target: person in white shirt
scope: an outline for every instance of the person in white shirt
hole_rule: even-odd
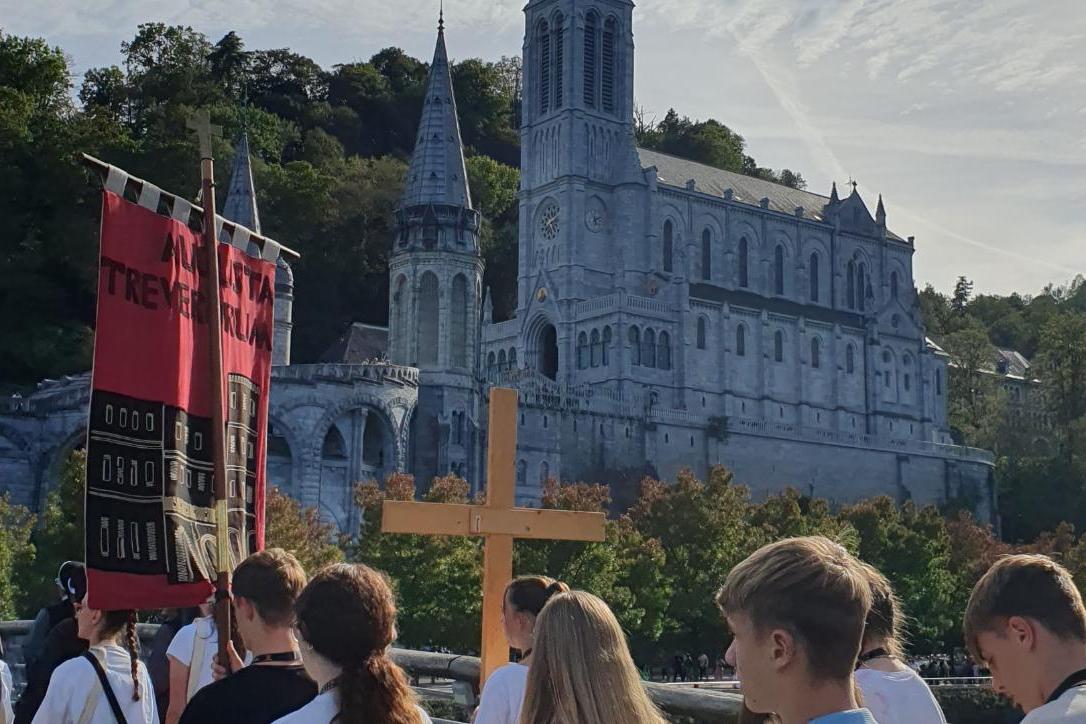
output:
[[[864,703],[879,724],[947,724],[944,715],[930,688],[915,671],[903,663],[904,656],[900,640],[903,615],[899,602],[887,578],[871,565],[862,564],[869,579],[873,602],[867,614],[855,680],[862,694]]]
[[[0,660],[0,724],[12,724],[14,717],[12,706],[13,686],[12,677],[9,669],[4,661]]]
[[[218,644],[218,636],[212,612],[212,600],[200,605],[201,616],[177,631],[166,652],[169,663],[169,703],[164,720],[165,724],[177,724],[189,700],[202,688],[214,681],[212,667]]]
[[[138,657],[134,611],[104,611],[90,608],[83,603],[76,603],[75,612],[79,638],[88,641],[90,648],[86,654],[64,662],[53,671],[44,699],[33,720],[33,724],[115,724],[118,720],[105,687],[109,688],[127,724],[156,724],[158,719],[153,688],[147,670]]]
[[[1021,724],[1047,724],[1051,722],[1086,724],[1086,607],[1070,572],[1045,555],[1009,555],[998,559],[974,587],[967,605],[964,622],[965,640],[972,656],[991,670],[993,689],[1011,699],[1027,713]]]
[[[431,719],[418,705],[405,672],[393,662],[388,652],[395,635],[396,608],[392,591],[384,575],[362,564],[333,564],[321,570],[308,583],[295,604],[296,624],[302,660],[306,671],[319,688],[319,695],[305,706],[277,720],[275,724],[330,724],[334,722],[385,722],[399,724],[432,724]]]
[[[512,580],[506,588],[503,600],[502,621],[505,636],[511,647],[521,652],[520,663],[510,663],[495,670],[487,680],[483,689],[479,706],[473,720],[474,724],[518,724],[526,687],[529,666],[531,661],[533,634],[536,618],[552,595],[570,590],[565,584],[544,576],[525,576]]]

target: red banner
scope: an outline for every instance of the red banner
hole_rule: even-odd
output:
[[[105,191],[103,197],[97,317],[87,453],[86,536],[89,606],[99,609],[180,607],[198,604],[212,594],[217,565],[210,399],[207,254],[200,235],[181,223]],[[251,551],[263,548],[265,447],[273,331],[274,265],[221,242],[219,246],[222,356],[226,382],[224,405],[231,569]]]

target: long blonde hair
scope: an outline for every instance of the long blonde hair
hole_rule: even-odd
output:
[[[613,613],[601,599],[587,592],[575,591],[554,596],[539,614],[534,631],[534,644],[520,724],[612,724],[620,721],[624,724],[666,724],[666,720],[649,699],[642,685],[628,648],[626,639]]]

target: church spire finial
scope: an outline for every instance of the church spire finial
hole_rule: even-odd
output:
[[[440,0],[439,5],[439,18],[438,29],[439,33],[443,33],[444,29],[443,8],[443,0]]]
[[[839,202],[839,198],[838,193],[836,186],[836,182],[833,180],[831,191],[830,202],[831,204]]]

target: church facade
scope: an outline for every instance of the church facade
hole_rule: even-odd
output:
[[[532,0],[525,8],[518,289],[515,317],[495,323],[482,281],[478,213],[472,204],[442,28],[430,71],[416,143],[399,209],[390,263],[389,328],[354,325],[320,364],[289,364],[293,283],[285,263],[277,276],[277,356],[271,393],[268,479],[349,531],[357,526],[352,483],[402,470],[422,481],[451,472],[483,486],[488,388],[496,384],[520,390],[517,468],[518,502],[536,504],[546,478],[600,480],[648,470],[668,480],[684,467],[704,476],[713,465],[725,465],[758,496],[790,487],[840,503],[881,494],[925,504],[967,499],[984,519],[994,512],[993,460],[989,452],[953,445],[947,425],[947,355],[925,337],[912,271],[914,240],[890,232],[881,197],[873,216],[854,186],[846,196],[814,194],[636,147],[633,131],[633,4],[628,0]],[[0,486],[36,508],[85,424],[88,379],[84,376],[43,384],[36,395],[9,400],[0,414]],[[247,149],[238,150],[225,216],[260,230]]]

